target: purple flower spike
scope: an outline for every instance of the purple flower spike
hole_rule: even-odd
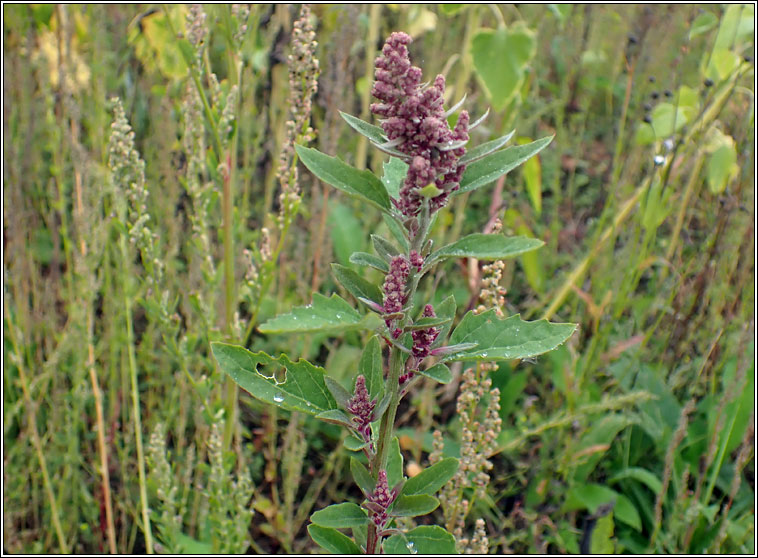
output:
[[[389,488],[386,471],[382,469],[378,473],[377,483],[374,492],[367,498],[372,505],[369,507],[371,518],[374,524],[381,530],[385,527],[388,520],[388,516],[387,511],[396,498],[396,493]]]
[[[417,330],[412,333],[413,343],[412,353],[419,363],[430,354],[431,346],[435,341],[440,332],[439,328],[433,327]],[[433,307],[426,304],[422,317],[436,317]]]
[[[385,313],[390,314],[401,312],[406,301],[405,287],[407,278],[410,272],[410,265],[405,256],[399,255],[391,259],[389,272],[386,276],[383,286],[383,290],[384,296],[383,301],[383,305]]]
[[[415,267],[419,273],[423,267],[424,259],[416,250],[411,250],[409,256],[410,261],[411,265]]]
[[[373,411],[376,405],[376,400],[371,400],[366,385],[365,376],[359,375],[356,380],[355,390],[353,397],[348,400],[346,407],[347,411],[353,415],[353,419],[359,432],[360,432],[366,442],[370,442],[371,437],[370,424],[373,419]]]
[[[371,93],[381,102],[370,105],[372,112],[383,119],[382,127],[389,141],[401,141],[395,148],[402,153],[409,164],[409,169],[397,200],[392,201],[401,213],[407,216],[416,216],[420,211],[424,199],[418,191],[430,185],[435,185],[441,192],[430,200],[430,210],[435,211],[444,206],[450,194],[458,189],[465,166],[457,163],[466,150],[460,143],[468,141],[468,131],[469,117],[467,111],[462,111],[454,130],[449,129],[443,108],[445,84],[444,76],[438,75],[430,86],[425,89],[421,87],[422,74],[420,69],[411,65],[407,47],[412,41],[411,36],[397,31],[388,38],[376,62],[375,82]]]

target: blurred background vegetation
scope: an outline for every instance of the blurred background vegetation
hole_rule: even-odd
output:
[[[327,188],[301,169],[302,206],[285,239],[267,291],[255,291],[251,264],[265,248],[264,228],[275,236],[279,194],[276,170],[288,116],[287,54],[298,5],[208,6],[200,80],[192,81],[182,44],[189,7],[3,5],[3,325],[3,550],[9,552],[316,552],[305,530],[308,515],[326,504],[358,498],[336,427],[261,405],[242,392],[236,417],[209,350],[210,340],[243,342],[246,330],[277,312],[339,288],[328,272],[331,260],[346,265],[353,250],[369,251],[369,234],[387,228],[375,212]],[[750,5],[313,5],[321,73],[312,122],[318,149],[381,175],[385,155],[373,150],[339,118],[339,110],[367,119],[374,58],[388,33],[403,29],[415,38],[410,55],[428,79],[445,74],[449,106],[464,96],[474,119],[490,107],[490,117],[472,135],[473,146],[516,129],[515,143],[555,134],[552,145],[517,171],[445,208],[433,233],[436,243],[486,229],[499,216],[506,232],[543,238],[545,247],[505,265],[506,312],[581,324],[566,346],[534,361],[502,366],[490,376],[500,390],[503,427],[486,497],[473,500],[465,524],[484,518],[492,552],[545,553],[592,552],[754,553],[754,372],[755,190],[754,7]],[[421,384],[401,409],[401,444],[408,466],[427,462],[435,426],[445,433],[446,451],[456,452],[460,429],[454,409],[461,370],[449,386]],[[153,255],[147,260],[123,197],[108,168],[114,95],[121,98],[144,169],[147,196],[136,215]],[[311,359],[339,378],[353,375],[365,338],[263,336],[253,330],[247,346]],[[463,261],[440,271],[424,296],[455,295],[460,311],[474,306],[480,289],[478,263]],[[222,148],[232,162],[229,239],[224,240]],[[208,96],[202,109],[188,101],[193,86]],[[230,124],[221,146],[214,143],[215,125]],[[231,263],[235,271],[230,292],[224,274]]]

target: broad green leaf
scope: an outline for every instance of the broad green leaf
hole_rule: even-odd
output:
[[[343,408],[347,407],[348,400],[352,397],[352,394],[345,389],[337,380],[327,374],[324,379],[326,387],[330,392],[339,406]]]
[[[365,201],[384,211],[389,211],[391,207],[389,197],[386,190],[380,180],[369,171],[354,168],[335,157],[331,157],[314,149],[296,145],[296,150],[299,157],[310,171],[320,179],[336,188]]]
[[[399,197],[399,193],[402,184],[405,179],[408,169],[408,165],[400,159],[396,157],[390,157],[388,162],[383,163],[383,175],[381,180],[390,196],[397,199]]]
[[[318,293],[314,293],[312,304],[302,307],[293,308],[290,313],[280,315],[270,319],[257,328],[262,333],[320,332],[327,332],[334,333],[366,327],[365,318],[352,308],[349,303],[335,294],[328,298]]]
[[[384,380],[383,365],[381,347],[378,336],[373,336],[366,345],[358,365],[358,373],[364,376],[366,380],[366,386],[372,399],[379,399],[383,396]]]
[[[407,480],[404,486],[401,494],[407,496],[418,494],[424,494],[433,495],[445,485],[449,480],[453,478],[458,470],[459,462],[457,458],[446,458],[423,470],[415,476]]]
[[[387,474],[388,484],[391,489],[393,487],[398,483],[403,480],[403,458],[400,450],[398,438],[393,436],[388,449]]]
[[[715,194],[722,193],[728,184],[739,172],[739,168],[737,164],[737,154],[733,143],[729,143],[725,142],[709,156],[707,168],[707,179],[710,191]]]
[[[716,15],[710,12],[704,12],[697,16],[692,23],[690,30],[689,37],[690,39],[696,36],[706,32],[718,24],[718,19]]]
[[[382,128],[371,124],[349,114],[340,111],[340,115],[352,128],[372,141],[380,144],[386,142],[387,139]]]
[[[329,506],[312,514],[310,518],[311,522],[324,527],[339,528],[349,528],[359,526],[365,524],[368,520],[366,512],[356,504],[347,502]]]
[[[442,384],[448,384],[452,379],[452,373],[446,365],[442,363],[438,363],[426,370],[419,370],[418,373],[426,377],[428,377]]]
[[[350,554],[355,555],[362,554],[360,547],[348,537],[333,528],[312,524],[308,526],[308,531],[313,541],[326,550],[334,554]]]
[[[450,319],[440,327],[440,332],[433,346],[436,347],[442,344],[446,338],[453,324],[453,320],[456,315],[457,306],[453,295],[450,295],[434,308],[438,317]]]
[[[545,320],[528,322],[522,320],[518,314],[505,319],[499,319],[493,309],[479,314],[467,313],[451,335],[449,344],[478,343],[475,347],[447,357],[443,361],[458,360],[477,360],[490,361],[520,359],[539,355],[555,348],[567,340],[573,333],[577,326],[569,323],[550,323]]]
[[[400,250],[388,240],[378,235],[372,234],[371,238],[374,248],[378,255],[384,259],[389,263],[392,259],[394,257],[400,254]]]
[[[356,216],[352,209],[333,198],[329,199],[329,212],[330,234],[335,257],[338,263],[345,265],[349,262],[352,254],[365,249],[365,238],[362,228],[363,224]]]
[[[453,318],[440,316],[436,316],[434,317],[424,317],[417,319],[414,323],[409,325],[405,327],[406,331],[414,331],[422,329],[426,329],[444,324],[450,321]]]
[[[407,532],[404,536],[397,534],[390,537],[383,542],[383,549],[385,554],[413,554],[448,555],[457,554],[455,543],[455,537],[440,526],[428,526],[426,525],[417,527]]]
[[[518,25],[509,30],[503,27],[496,30],[488,29],[479,30],[474,36],[470,47],[476,74],[484,86],[485,91],[490,99],[495,110],[500,111],[517,95],[523,81],[527,65],[535,53],[536,41],[533,31],[522,25]]]
[[[509,237],[499,234],[490,234],[476,233],[467,236],[432,253],[427,261],[432,262],[442,258],[451,257],[469,257],[484,260],[499,260],[517,256],[541,247],[545,243],[538,239],[526,237]]]
[[[243,389],[259,400],[290,410],[299,411],[313,415],[329,410],[337,408],[336,401],[325,385],[324,376],[326,371],[304,360],[293,362],[285,355],[275,358],[263,352],[253,353],[242,347],[216,342],[211,344],[212,351],[222,371],[228,375]],[[273,372],[271,376],[264,375],[258,366],[284,369],[284,380],[280,380]]]
[[[350,427],[353,426],[350,417],[340,410],[335,409],[331,410],[325,411],[316,415],[317,419],[321,420],[342,426]]]
[[[352,263],[363,266],[369,266],[385,273],[389,272],[389,266],[387,262],[375,255],[363,252],[355,252],[350,255],[349,260]]]
[[[392,235],[402,248],[404,252],[408,252],[410,245],[407,236],[407,231],[396,218],[386,213],[383,214],[383,219],[389,230]]]
[[[662,484],[660,479],[653,473],[645,469],[637,467],[630,467],[618,472],[608,480],[609,484],[613,484],[621,480],[628,479],[633,479],[638,481],[648,487],[656,495],[662,491]]]
[[[616,518],[637,530],[641,531],[641,519],[636,508],[627,497],[603,485],[592,483],[576,483],[569,489],[562,510],[567,511],[586,509],[593,513],[602,505],[615,502],[613,512]]]
[[[415,494],[417,495],[400,496],[395,502],[389,514],[394,517],[414,517],[428,514],[435,510],[439,505],[439,500],[432,496],[425,494]]]
[[[355,437],[355,436],[351,435],[351,436],[346,437],[343,444],[347,450],[351,451],[359,451],[368,445],[368,443]]]
[[[610,514],[598,519],[591,536],[590,553],[595,554],[611,555],[615,553],[615,549],[613,540],[614,530],[613,511]]]
[[[522,171],[527,193],[537,215],[540,215],[542,207],[542,175],[541,166],[539,158],[535,156],[525,162]],[[526,137],[518,138],[518,144],[522,145],[530,143],[531,139]]]
[[[513,137],[515,130],[497,139],[489,141],[467,150],[467,151],[459,160],[459,164],[469,164],[474,162],[499,149],[503,146]]]
[[[512,146],[489,155],[469,165],[464,172],[457,195],[473,190],[490,183],[517,167],[546,147],[552,140],[554,136],[549,136],[525,145]]]
[[[340,284],[357,299],[361,298],[365,298],[381,304],[382,300],[382,294],[380,288],[366,280],[351,269],[339,264],[331,264],[333,274]]]
[[[350,457],[350,469],[355,482],[362,491],[367,495],[372,493],[375,489],[376,483],[365,466],[354,457]]]

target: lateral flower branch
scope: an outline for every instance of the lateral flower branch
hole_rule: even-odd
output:
[[[489,184],[546,147],[553,138],[544,138],[526,145],[503,148],[512,133],[466,151],[470,131],[484,119],[470,124],[468,111],[461,110],[452,129],[447,119],[461,108],[465,98],[446,111],[443,105],[445,81],[441,74],[430,83],[422,83],[422,70],[411,64],[408,48],[413,39],[405,33],[395,32],[388,38],[376,63],[373,112],[381,127],[342,113],[347,123],[390,156],[383,179],[300,144],[294,147],[300,160],[319,179],[383,212],[393,240],[371,235],[376,254],[354,253],[350,259],[355,268],[333,264],[334,279],[370,312],[365,315],[339,296],[314,293],[312,304],[272,318],[258,327],[261,334],[323,332],[333,335],[352,330],[372,331],[349,387],[330,377],[324,369],[302,360],[294,362],[286,355],[275,358],[263,352],[253,353],[239,346],[215,343],[211,346],[221,369],[254,397],[289,410],[303,412],[349,429],[344,447],[354,453],[350,469],[365,498],[362,503],[338,503],[312,514],[309,532],[316,543],[332,553],[394,553],[410,549],[422,553],[442,554],[455,553],[455,537],[439,525],[425,525],[403,532],[394,518],[427,515],[440,505],[434,494],[458,472],[458,458],[440,459],[411,479],[405,479],[395,425],[398,404],[421,375],[446,384],[453,377],[446,364],[452,361],[490,362],[532,357],[554,349],[572,335],[576,325],[522,321],[518,315],[503,319],[493,308],[480,313],[467,312],[453,329],[457,309],[452,295],[431,305],[415,295],[422,278],[438,264],[456,256],[495,261],[513,257],[541,247],[541,240],[497,234],[472,234],[433,251],[428,235],[438,211],[454,196]],[[362,266],[377,268],[385,274],[381,285],[373,284],[356,271]],[[258,373],[271,363],[286,370],[284,382]],[[352,529],[352,539],[339,530]]]

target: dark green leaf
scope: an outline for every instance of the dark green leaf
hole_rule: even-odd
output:
[[[393,437],[389,445],[388,451],[387,472],[387,476],[389,487],[392,488],[404,478],[403,471],[403,458],[400,449],[398,439],[397,437]]]
[[[636,508],[627,497],[603,485],[591,483],[587,484],[577,483],[569,489],[563,507],[564,511],[586,509],[593,513],[602,505],[615,502],[613,511],[616,518],[637,530],[641,531],[641,519]]]
[[[343,444],[347,450],[352,451],[359,451],[368,445],[366,441],[360,440],[352,435],[345,438]]]
[[[212,351],[222,371],[228,375],[243,389],[259,400],[290,410],[300,411],[312,415],[337,408],[336,401],[327,388],[324,381],[325,371],[302,359],[297,362],[291,362],[285,354],[276,359],[263,352],[253,353],[242,347],[217,342],[211,344]],[[285,369],[285,377],[283,381],[272,374],[271,378],[259,371],[258,366]]]
[[[415,476],[407,480],[401,493],[406,496],[418,494],[424,494],[433,495],[452,478],[458,470],[459,462],[457,458],[446,458],[423,470]]]
[[[449,331],[453,324],[453,320],[455,317],[457,308],[454,296],[450,295],[439,304],[436,306],[435,311],[440,318],[445,318],[450,320],[442,325],[440,328],[440,332],[433,346],[441,345],[447,337]]]
[[[339,406],[345,409],[348,401],[352,396],[339,382],[330,376],[326,375],[324,378],[325,384]]]
[[[290,313],[277,316],[268,320],[257,328],[261,333],[322,332],[328,332],[333,333],[369,327],[370,323],[347,303],[344,299],[335,294],[328,298],[318,293],[314,293],[312,304],[302,307],[295,307]]]
[[[387,139],[382,128],[371,124],[349,114],[340,111],[340,116],[355,130],[366,137],[373,142],[381,144],[387,141]]]
[[[362,354],[358,367],[358,373],[363,375],[366,380],[366,386],[372,399],[381,398],[383,393],[384,379],[381,345],[377,336],[373,336],[367,344]]]
[[[336,157],[331,157],[316,150],[299,145],[295,146],[298,155],[308,169],[325,182],[351,195],[370,203],[384,211],[389,211],[391,206],[388,194],[383,184],[369,171],[356,169],[348,165]]]
[[[475,347],[447,357],[443,361],[458,360],[477,360],[490,361],[519,359],[536,356],[554,349],[568,339],[578,326],[568,323],[550,323],[545,320],[528,322],[522,320],[518,314],[505,319],[497,318],[494,309],[479,314],[467,313],[451,335],[450,344],[467,343],[478,343]]]
[[[359,526],[365,524],[368,520],[366,512],[356,504],[347,502],[345,503],[331,505],[312,514],[310,518],[311,522],[324,527],[341,528],[349,528]]]
[[[424,376],[435,380],[440,383],[445,384],[449,383],[452,379],[452,373],[446,365],[442,363],[438,363],[426,370],[419,370],[418,373]]]
[[[372,234],[371,237],[374,248],[378,255],[384,259],[389,263],[392,259],[394,257],[400,254],[400,250],[388,240],[378,235]]]
[[[517,256],[539,248],[544,244],[541,240],[527,237],[509,237],[499,234],[488,234],[476,233],[467,236],[453,243],[443,247],[429,256],[427,265],[439,259],[449,257],[470,257],[482,260],[500,260]]]
[[[375,489],[376,483],[365,466],[354,457],[350,457],[350,467],[354,480],[360,489],[367,495],[371,494]]]
[[[422,329],[426,329],[444,324],[451,320],[452,318],[445,316],[446,317],[438,316],[433,317],[424,317],[420,318],[412,324],[405,327],[405,331],[413,331]]]
[[[345,413],[340,410],[330,410],[317,414],[316,417],[320,420],[348,427],[354,426],[353,425],[350,419]]]
[[[439,505],[439,501],[435,497],[425,494],[415,494],[417,495],[400,496],[395,502],[390,512],[390,516],[397,517],[414,517],[428,514],[435,510]]]
[[[385,213],[383,215],[383,219],[389,230],[392,235],[402,248],[404,252],[408,252],[410,245],[407,237],[406,236],[406,231],[402,224],[397,221],[395,217]]]
[[[460,185],[460,189],[455,193],[456,195],[473,190],[490,183],[517,167],[546,147],[552,140],[554,136],[549,136],[525,145],[512,146],[489,155],[469,165],[464,173]]]
[[[382,294],[380,288],[366,280],[351,269],[339,264],[333,263],[331,265],[334,276],[341,285],[357,299],[361,298],[365,298],[381,304],[382,300]]]
[[[624,479],[634,479],[648,487],[656,495],[662,491],[662,482],[655,474],[645,469],[637,467],[631,467],[622,470],[615,474],[608,481],[610,485]]]
[[[470,164],[497,150],[503,146],[513,137],[515,130],[497,139],[486,142],[470,149],[459,159],[459,164]]]
[[[351,554],[355,555],[362,554],[361,549],[347,536],[332,528],[312,524],[308,526],[308,531],[312,539],[320,546],[331,553],[336,554]]]
[[[385,273],[389,272],[389,266],[387,262],[381,258],[375,255],[363,252],[355,252],[350,255],[349,260],[352,263],[363,266],[369,266]]]
[[[383,549],[385,554],[415,554],[446,555],[457,554],[455,543],[455,538],[443,528],[435,525],[436,526],[420,526],[415,528],[408,532],[403,536],[398,534],[390,537],[383,543]]]

